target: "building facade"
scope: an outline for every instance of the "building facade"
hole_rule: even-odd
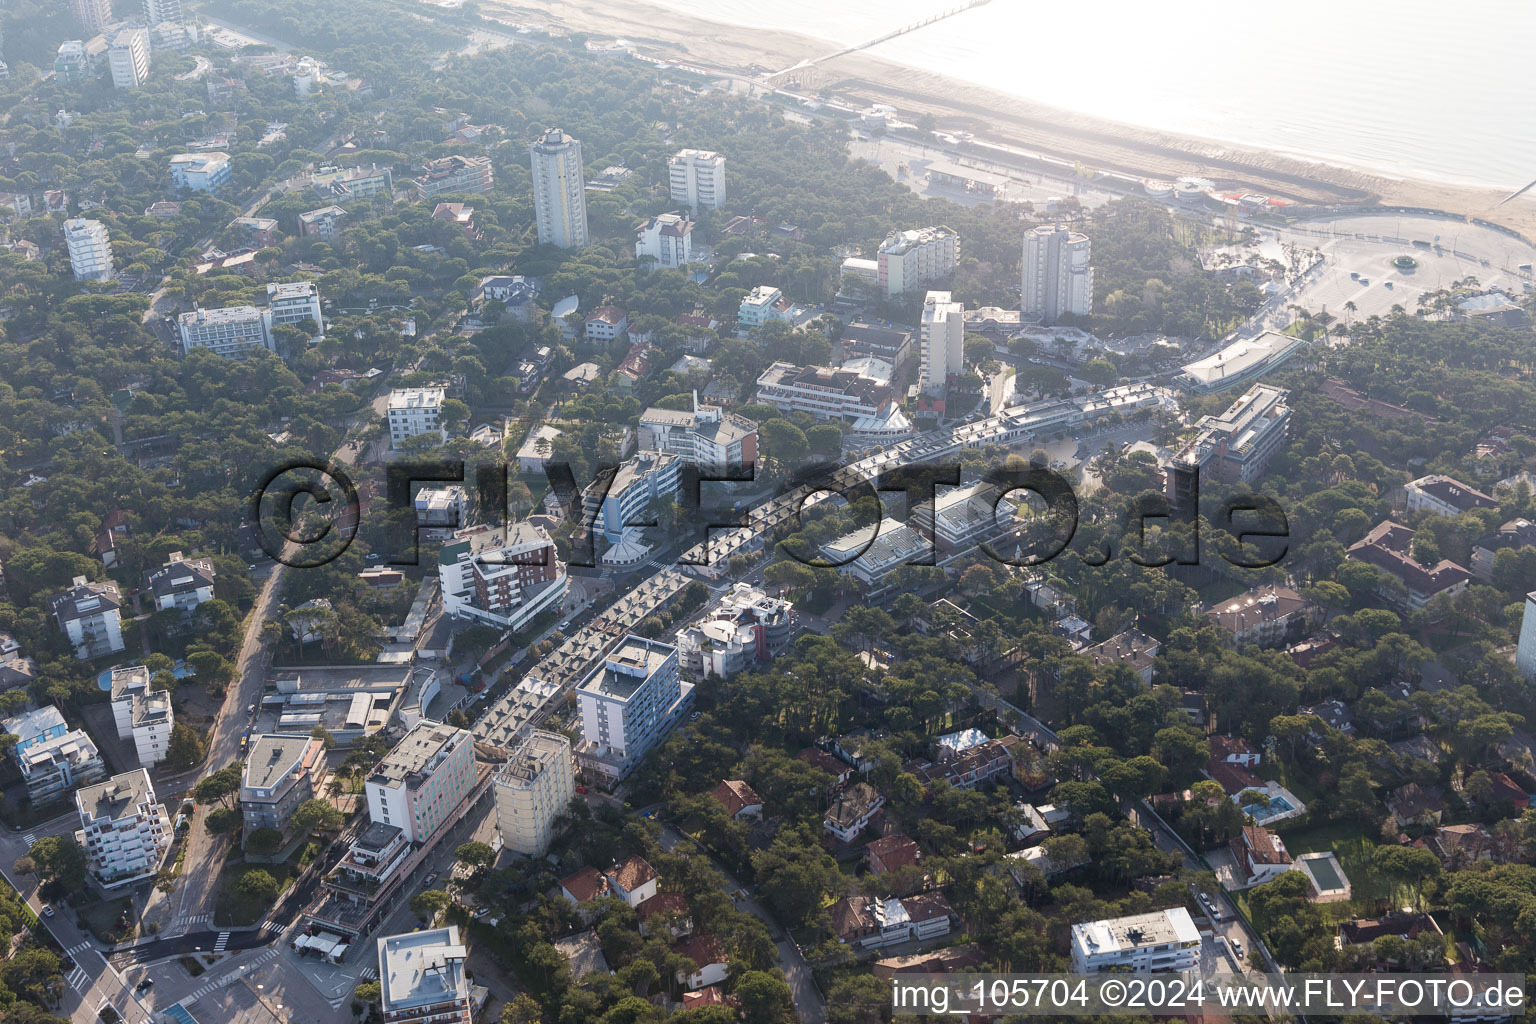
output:
[[[323,207],[298,214],[299,229],[301,237],[315,237],[327,242],[332,242],[340,235],[343,222],[348,214],[344,208],[336,205]]]
[[[1200,962],[1201,936],[1187,910],[1183,906],[1170,909],[1074,925],[1071,930],[1073,969],[1076,973],[1095,973],[1112,969],[1125,969],[1137,973],[1160,971],[1189,971],[1197,969]]]
[[[695,393],[692,410],[682,411],[657,408],[648,409],[641,415],[638,425],[638,446],[641,451],[657,451],[676,455],[716,477],[734,469],[754,466],[757,459],[758,438],[757,423],[713,405],[700,405]]]
[[[963,373],[964,319],[963,303],[952,301],[952,293],[945,291],[929,291],[926,296],[920,323],[920,348],[919,387],[930,394],[943,392],[949,378]]]
[[[179,154],[170,159],[170,175],[173,188],[215,192],[230,180],[232,173],[228,154],[219,152],[192,154]]]
[[[392,446],[397,446],[409,438],[430,433],[435,434],[440,440],[446,440],[446,434],[442,424],[442,407],[446,397],[446,390],[440,386],[392,390],[387,404],[387,416]]]
[[[80,30],[89,37],[103,32],[112,19],[112,6],[110,0],[70,0],[70,9],[72,16]]]
[[[186,559],[180,551],[172,552],[162,568],[146,575],[143,592],[152,595],[155,611],[165,611],[174,609],[188,616],[200,605],[213,599],[216,574],[211,560],[206,558]]]
[[[799,366],[786,362],[774,362],[758,379],[757,401],[771,405],[783,412],[807,411],[820,420],[839,419],[853,421],[880,416],[894,401],[895,394],[890,384],[851,370],[812,366]]]
[[[171,824],[164,806],[158,802],[147,769],[141,768],[76,791],[75,796],[81,826],[74,838],[85,849],[88,871],[103,888],[110,890],[155,876],[172,839]]]
[[[467,948],[460,937],[457,925],[442,928],[383,937],[378,940],[378,971],[381,1007],[385,1024],[473,1024],[473,1009],[469,978],[465,968]]]
[[[111,671],[110,680],[112,709],[119,739],[132,740],[142,768],[160,763],[167,755],[171,732],[174,725],[174,714],[169,691],[151,689],[151,676],[147,667],[141,665],[116,668]]]
[[[786,600],[773,598],[745,583],[738,582],[700,621],[678,631],[676,638],[682,672],[691,679],[701,680],[712,674],[724,679],[754,664],[770,660],[782,650],[791,637],[795,621],[793,605]]]
[[[637,260],[651,259],[656,267],[679,268],[693,261],[693,237],[694,222],[675,213],[664,213],[651,218],[639,226],[636,239],[635,254]]]
[[[108,64],[114,87],[118,89],[136,89],[147,80],[150,62],[149,33],[141,28],[123,28],[114,35],[108,51]]]
[[[79,218],[74,218],[65,222],[63,230],[74,278],[78,281],[106,281],[114,277],[113,258],[107,227],[99,221]]]
[[[683,204],[696,211],[717,209],[726,200],[725,158],[717,152],[684,148],[668,160],[671,201]]]
[[[1166,484],[1170,501],[1180,505],[1190,494],[1192,475],[1233,483],[1253,484],[1264,475],[1275,455],[1285,447],[1291,410],[1286,401],[1289,392],[1266,385],[1256,385],[1219,415],[1203,417],[1197,425],[1198,433],[1171,462]]]
[[[267,298],[273,326],[284,325],[301,325],[307,322],[313,322],[312,341],[324,338],[324,324],[320,298],[316,285],[310,281],[271,283],[266,286]]]
[[[458,531],[440,550],[438,567],[444,614],[455,619],[469,619],[504,629],[521,629],[547,609],[558,609],[568,586],[567,571],[548,533],[541,527],[523,520],[502,529],[483,524]]]
[[[35,808],[59,799],[76,787],[97,782],[106,777],[106,766],[94,743],[84,731],[76,729],[29,746],[25,752],[13,752],[27,791],[28,799]]]
[[[417,724],[376,767],[364,784],[371,821],[399,826],[408,842],[424,842],[452,817],[461,801],[471,792],[477,782],[472,733],[425,719]]]
[[[247,838],[254,829],[269,828],[286,832],[289,820],[298,806],[317,795],[323,783],[326,763],[324,742],[320,738],[304,734],[263,734],[253,738],[246,757],[239,799]]]
[[[1022,266],[1021,314],[1039,318],[1044,323],[1054,323],[1064,315],[1087,316],[1092,313],[1093,271],[1091,265],[1091,241],[1086,235],[1058,226],[1040,225],[1025,234],[1023,243]]]
[[[570,741],[564,735],[534,730],[524,738],[494,778],[498,830],[506,847],[518,853],[536,857],[544,855],[555,837],[554,821],[566,810],[575,794],[575,772]]]
[[[262,349],[274,351],[271,311],[247,305],[214,309],[200,309],[179,314],[178,329],[184,356],[199,348],[206,349],[226,359],[244,358]]]
[[[683,460],[677,456],[664,453],[642,452],[621,464],[610,479],[600,475],[586,489],[583,495],[584,521],[610,544],[620,543],[627,527],[649,522],[646,510],[655,502],[675,501],[680,493]]]
[[[886,298],[925,288],[928,284],[945,279],[954,273],[960,253],[959,234],[946,226],[932,226],[920,229],[891,232],[879,247],[877,258],[877,284]]]
[[[494,171],[490,158],[483,156],[464,156],[456,154],[428,161],[423,167],[423,174],[412,180],[415,197],[419,200],[429,201],[445,195],[465,193],[478,194],[488,193],[494,189]]]
[[[576,690],[581,719],[582,740],[576,751],[581,769],[596,780],[621,782],[692,708],[693,685],[680,680],[680,665],[677,647],[631,634],[609,651]]]
[[[78,659],[85,660],[125,651],[120,618],[121,593],[116,584],[109,581],[89,582],[82,576],[74,577],[72,588],[51,598],[50,606],[59,628],[67,635]]]
[[[1526,595],[1516,654],[1516,667],[1526,679],[1536,678],[1536,590]]]
[[[530,146],[530,155],[538,242],[564,249],[582,247],[588,244],[588,226],[585,202],[585,182],[581,143],[559,129],[550,129]]]

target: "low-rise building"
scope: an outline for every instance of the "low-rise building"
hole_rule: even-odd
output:
[[[1425,788],[1416,783],[1408,783],[1391,792],[1386,801],[1386,807],[1400,827],[1418,826],[1430,827],[1439,825],[1444,809],[1444,803],[1441,792],[1435,787]]]
[[[701,620],[679,631],[677,641],[683,672],[691,678],[702,679],[712,674],[725,679],[753,664],[770,660],[788,644],[796,620],[792,604],[784,599],[773,598],[745,583],[737,582]]]
[[[922,853],[916,842],[904,835],[894,835],[883,837],[872,842],[866,847],[866,856],[871,872],[876,875],[890,873],[918,864],[922,858]]]
[[[636,907],[657,895],[659,886],[659,874],[643,857],[632,855],[623,860],[614,863],[605,874],[612,894],[623,900],[632,908]]]
[[[364,782],[370,820],[400,826],[408,842],[425,842],[458,812],[460,803],[478,783],[471,732],[423,719],[385,757]]]
[[[711,795],[725,810],[728,815],[734,819],[753,818],[762,818],[763,800],[744,780],[723,780],[711,791]]]
[[[517,453],[519,473],[540,473],[553,455],[553,442],[564,433],[557,427],[543,423],[528,434]]]
[[[1219,415],[1203,417],[1197,425],[1197,434],[1172,461],[1171,466],[1186,473],[1199,473],[1205,477],[1230,483],[1253,483],[1263,476],[1274,457],[1285,445],[1291,413],[1287,391],[1266,385],[1256,385]],[[1179,486],[1183,478],[1178,471],[1168,474],[1168,488]],[[1170,500],[1178,502],[1183,495],[1169,493]]]
[[[1516,518],[1504,522],[1494,531],[1483,536],[1472,544],[1469,567],[1473,575],[1485,581],[1492,580],[1498,552],[1504,549],[1518,550],[1536,545],[1536,523],[1524,518]]]
[[[303,212],[298,215],[299,228],[301,237],[312,237],[328,243],[334,242],[341,232],[342,225],[348,214],[342,206],[330,205],[320,208]]]
[[[251,244],[260,247],[276,246],[282,241],[282,235],[279,223],[276,219],[263,217],[247,216],[233,218],[232,226],[243,230]],[[177,213],[179,213],[179,204],[172,204],[178,206]]]
[[[481,279],[475,300],[479,302],[494,301],[501,303],[505,313],[519,323],[533,323],[536,310],[534,303],[539,291],[533,281],[521,275],[492,275]]]
[[[874,787],[864,782],[856,782],[842,791],[836,798],[826,813],[823,824],[825,829],[841,842],[852,843],[884,806],[886,800]]]
[[[877,524],[872,537],[871,529],[867,527],[824,544],[820,550],[822,557],[840,572],[851,576],[870,587],[877,586],[887,576],[904,565],[931,562],[934,556],[934,548],[923,535],[911,527],[888,517]]]
[[[1256,826],[1244,826],[1241,835],[1229,841],[1234,863],[1234,877],[1237,883],[1236,888],[1248,888],[1268,882],[1292,868],[1292,859],[1280,837],[1267,829]]]
[[[286,833],[292,813],[304,802],[313,798],[320,792],[325,774],[325,744],[320,738],[304,734],[283,734],[279,733],[254,736],[247,751],[239,797],[246,838],[257,828],[270,828]]]
[[[50,609],[59,627],[68,638],[78,659],[86,660],[125,651],[120,618],[121,593],[117,585],[109,581],[90,582],[83,576],[73,578],[71,589],[50,598]]]
[[[473,1024],[474,1011],[469,977],[465,967],[467,948],[461,939],[457,925],[383,937],[378,940],[378,973],[383,1019],[390,1024]]]
[[[432,200],[443,195],[461,193],[485,194],[494,189],[494,171],[490,157],[453,155],[427,161],[423,166],[423,174],[411,180],[415,196],[420,201]]]
[[[676,973],[677,983],[690,991],[694,991],[723,983],[728,976],[728,961],[725,946],[712,936],[700,933],[688,937],[674,944],[671,951],[694,964],[692,972],[680,968]]]
[[[574,765],[570,741],[562,734],[533,730],[523,739],[494,777],[498,829],[506,848],[530,856],[544,856],[555,836],[555,820],[565,813],[575,793]]]
[[[415,512],[417,535],[431,539],[440,539],[451,536],[468,525],[468,494],[462,485],[446,485],[441,487],[424,487],[416,493],[413,503]]]
[[[847,897],[828,908],[831,927],[842,943],[864,949],[872,949],[915,940],[927,940],[944,936],[951,930],[954,912],[942,894],[932,891],[901,899],[890,897],[882,899],[861,896]]]
[[[186,559],[180,551],[171,553],[161,569],[146,574],[144,592],[152,595],[156,611],[176,610],[189,616],[196,607],[213,599],[216,573],[211,560],[206,558]]]
[[[1230,644],[1235,647],[1254,645],[1265,647],[1281,646],[1305,634],[1315,620],[1315,606],[1288,587],[1271,584],[1256,588],[1212,608],[1206,614],[1207,619],[1231,634]]]
[[[799,366],[786,362],[774,362],[757,380],[757,400],[786,413],[801,411],[810,413],[819,420],[839,419],[851,422],[880,419],[895,403],[895,393],[890,383],[849,370],[817,366]]]
[[[160,763],[167,756],[170,737],[174,724],[174,715],[169,691],[152,690],[150,672],[146,666],[115,667],[111,672],[110,679],[112,709],[119,738],[133,742],[141,766],[147,767]]]
[[[648,409],[639,418],[638,445],[642,451],[658,451],[676,455],[714,476],[747,471],[756,464],[758,447],[758,423],[714,405],[700,405],[695,392],[692,410]]]
[[[100,781],[106,777],[106,766],[95,744],[85,732],[77,729],[35,742],[22,751],[13,748],[13,757],[21,774],[30,804],[36,809],[59,799],[74,788]]]
[[[141,768],[75,791],[75,799],[81,827],[75,834],[75,841],[85,850],[88,872],[102,888],[109,890],[154,877],[171,843],[173,830],[165,808],[157,799],[147,769]]]
[[[392,446],[397,446],[410,438],[433,433],[440,439],[445,441],[447,436],[442,424],[442,408],[447,395],[444,387],[419,387],[392,390],[388,400],[387,415]]]
[[[1128,629],[1082,652],[1103,667],[1115,664],[1124,665],[1134,673],[1144,686],[1150,686],[1155,676],[1155,659],[1161,652],[1161,642],[1137,629]]]
[[[1447,476],[1437,474],[1425,476],[1412,481],[1405,485],[1406,497],[1406,509],[1409,513],[1422,512],[1452,517],[1474,509],[1498,507],[1496,499],[1463,482]]]
[[[1393,587],[1383,588],[1378,595],[1385,601],[1403,611],[1413,611],[1425,607],[1433,597],[1443,593],[1453,597],[1467,588],[1472,577],[1467,569],[1447,559],[1443,559],[1433,566],[1422,565],[1412,557],[1413,530],[1390,520],[1385,520],[1347,549],[1347,558],[1374,566],[1401,584],[1401,588]]]
[[[5,719],[0,725],[0,732],[18,737],[12,749],[15,755],[24,754],[30,747],[64,736],[68,730],[66,721],[56,705],[45,705]]]
[[[594,309],[587,314],[584,321],[585,338],[590,342],[610,343],[625,335],[628,329],[628,318],[625,311],[614,306],[604,305]]]
[[[930,502],[921,502],[912,509],[911,524],[923,533],[931,532],[934,539],[946,553],[967,550],[1012,528],[1018,509],[1017,504],[1006,496],[1002,489],[990,483],[978,482],[969,485],[943,488]]]
[[[221,152],[178,154],[170,158],[169,167],[172,188],[199,191],[216,192],[229,181],[232,175],[229,154]]]
[[[272,332],[272,310],[248,305],[213,309],[199,309],[180,314],[177,319],[178,331],[184,355],[190,355],[193,349],[204,348],[226,359],[244,358],[260,350],[276,351]]]
[[[1193,971],[1200,965],[1201,937],[1186,908],[1176,907],[1170,909],[1073,925],[1071,931],[1073,970],[1077,973],[1095,973],[1112,969],[1128,969],[1136,973],[1159,971]]]
[[[758,285],[739,304],[737,320],[740,326],[746,328],[759,328],[772,321],[788,322],[792,316],[794,307],[778,288],[767,285]]]

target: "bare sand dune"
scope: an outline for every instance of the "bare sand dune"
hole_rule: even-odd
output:
[[[1495,209],[1503,194],[1487,189],[1389,177],[1200,138],[1158,132],[1039,105],[932,72],[919,70],[859,53],[823,62],[804,90],[864,105],[877,102],[892,103],[907,117],[931,112],[945,130],[968,130],[988,141],[1027,148],[1094,167],[1162,179],[1191,174],[1210,178],[1225,188],[1242,188],[1301,203],[1372,203],[1414,206],[1479,217],[1536,238],[1536,192]],[[833,47],[824,41],[787,32],[749,29],[692,17],[637,0],[519,0],[512,2],[485,1],[481,11],[512,23],[537,23],[602,38],[623,38],[653,56],[679,58],[747,75],[766,69],[782,69],[825,54]]]

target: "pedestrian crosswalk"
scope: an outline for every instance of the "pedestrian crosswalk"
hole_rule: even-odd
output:
[[[72,956],[80,953],[92,948],[92,943],[88,940],[79,943],[65,950],[65,953]]]
[[[173,923],[173,928],[178,929],[186,929],[195,924],[207,923],[211,915],[207,913],[202,914],[184,915],[177,917]]]
[[[220,933],[213,949],[213,953],[221,953],[225,951],[230,937],[230,932],[225,931]]]
[[[36,843],[37,837],[35,833],[31,832],[25,832],[22,837],[26,843],[29,849]]]
[[[261,933],[266,934],[276,935],[282,933],[285,929],[284,925],[276,922],[268,921],[261,926]]]
[[[376,967],[365,967],[360,973],[359,977],[363,980],[368,981],[373,981],[379,979]]]
[[[91,978],[84,968],[77,966],[68,974],[66,979],[69,985],[82,993],[88,990],[91,984]]]

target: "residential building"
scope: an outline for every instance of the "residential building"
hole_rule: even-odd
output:
[[[112,7],[111,0],[70,0],[70,11],[79,29],[87,36],[93,36],[103,32],[112,19]]]
[[[895,406],[895,392],[891,385],[851,370],[814,366],[799,366],[783,361],[773,363],[758,379],[757,399],[786,413],[800,411],[809,412],[819,420],[839,419],[853,422],[880,417]]]
[[[169,165],[172,188],[215,192],[230,180],[232,175],[229,154],[221,152],[182,154],[171,157]]]
[[[1219,415],[1203,417],[1197,425],[1197,434],[1171,462],[1176,472],[1167,473],[1168,498],[1177,505],[1186,497],[1185,489],[1190,486],[1187,474],[1200,473],[1204,478],[1233,483],[1252,484],[1265,474],[1274,456],[1285,446],[1291,411],[1286,402],[1289,392],[1267,385],[1256,385]]]
[[[751,665],[770,660],[788,644],[796,620],[792,604],[785,599],[773,598],[744,582],[737,582],[701,620],[678,631],[677,642],[683,672],[690,678],[701,680],[712,674],[726,679]]]
[[[922,853],[916,842],[904,835],[893,835],[880,838],[868,844],[866,848],[866,856],[871,873],[878,875],[891,873],[919,863],[922,859]]]
[[[1264,647],[1282,646],[1304,634],[1316,619],[1315,606],[1288,587],[1270,584],[1248,591],[1207,611],[1206,618],[1232,635],[1229,644],[1234,647],[1253,645]]]
[[[922,289],[953,274],[960,255],[960,239],[958,233],[946,226],[931,226],[926,228],[892,232],[882,243],[877,252],[877,284],[885,298]]]
[[[611,476],[599,475],[583,493],[584,523],[597,532],[611,545],[621,543],[627,527],[643,525],[651,520],[646,511],[654,502],[675,501],[680,493],[682,460],[679,456],[655,452],[641,452],[622,463]]]
[[[266,287],[267,298],[273,326],[286,325],[300,326],[312,322],[311,342],[324,338],[324,321],[317,286],[311,281],[269,283]]]
[[[119,739],[132,740],[141,766],[150,767],[165,760],[174,723],[174,715],[169,691],[151,689],[151,673],[146,666],[112,668],[110,676],[111,704]]]
[[[635,250],[636,261],[652,260],[655,267],[680,268],[693,261],[693,232],[696,222],[675,213],[664,213],[651,218],[638,227]]]
[[[1262,753],[1241,737],[1217,734],[1208,737],[1208,744],[1212,761],[1249,768],[1259,765],[1262,761]]]
[[[564,813],[575,795],[575,775],[570,741],[562,734],[533,730],[520,740],[515,750],[494,777],[495,797],[499,833],[506,848],[533,857],[543,857],[556,835],[555,820]]]
[[[260,350],[276,351],[272,332],[272,314],[270,309],[260,309],[249,304],[215,309],[199,309],[179,314],[177,324],[184,355],[189,355],[193,349],[204,348],[226,359],[244,358]]]
[[[1536,523],[1524,518],[1516,518],[1503,523],[1497,529],[1474,542],[1471,549],[1469,568],[1474,575],[1486,581],[1492,579],[1498,552],[1504,549],[1518,550],[1536,545]]]
[[[114,87],[118,89],[136,89],[147,80],[150,63],[149,33],[144,29],[130,27],[119,30],[113,37],[108,50],[108,63]]]
[[[328,243],[334,242],[341,232],[342,223],[349,214],[342,206],[331,205],[298,214],[299,229],[301,237],[315,237]]]
[[[722,780],[711,792],[711,796],[720,804],[731,818],[738,820],[745,818],[762,818],[763,800],[744,780]]]
[[[106,890],[154,877],[172,840],[171,824],[165,808],[157,800],[147,769],[142,768],[75,791],[75,799],[81,826],[74,837],[85,851],[88,869],[92,877]]]
[[[823,544],[820,553],[831,566],[871,587],[878,585],[887,575],[906,564],[931,564],[935,550],[926,537],[917,530],[887,516],[877,524],[872,535],[870,526]]]
[[[920,357],[918,383],[923,391],[932,394],[942,394],[949,378],[963,373],[964,319],[964,304],[952,300],[950,291],[929,291],[926,296],[920,323]]]
[[[433,208],[432,219],[445,221],[457,228],[467,239],[474,239],[479,236],[475,223],[475,208],[460,202],[440,202]]]
[[[254,217],[237,217],[232,220],[231,225],[243,229],[252,244],[258,247],[276,246],[281,242],[283,237],[278,220],[272,218]],[[179,214],[179,203],[176,208]]]
[[[143,592],[152,596],[156,611],[177,610],[188,616],[196,607],[213,599],[216,573],[211,560],[206,558],[186,559],[180,551],[171,553],[162,568],[146,575]]]
[[[14,754],[21,755],[33,746],[64,736],[69,731],[66,721],[56,705],[45,705],[5,719],[0,725],[0,733],[17,736],[17,743],[11,748]]]
[[[533,323],[536,311],[533,301],[539,294],[535,283],[522,275],[493,275],[481,279],[476,299],[481,302],[494,300],[502,304],[505,313],[520,323]]]
[[[900,367],[911,354],[914,333],[911,328],[883,321],[871,322],[855,317],[844,326],[839,342],[843,360],[868,356],[883,360],[894,368]]]
[[[718,152],[684,148],[668,160],[671,201],[685,205],[694,211],[718,209],[726,201],[725,158]]]
[[[108,229],[100,221],[78,218],[65,221],[63,229],[74,279],[78,281],[106,281],[114,277],[113,258]]]
[[[1536,590],[1526,595],[1521,625],[1519,632],[1515,661],[1517,669],[1527,680],[1536,678]]]
[[[383,1020],[391,1024],[473,1024],[474,1014],[469,976],[466,971],[467,948],[461,939],[457,924],[439,928],[378,938],[378,973]]]
[[[1255,826],[1244,826],[1241,835],[1232,839],[1230,843],[1234,864],[1234,877],[1238,884],[1235,888],[1248,888],[1268,882],[1293,867],[1292,859],[1280,837],[1267,829]]]
[[[310,175],[313,191],[319,196],[344,200],[371,198],[382,195],[388,201],[393,201],[393,171],[390,165],[370,164],[343,168],[332,166],[324,167]]]
[[[1160,641],[1136,629],[1129,629],[1081,652],[1102,666],[1117,664],[1124,665],[1134,673],[1144,686],[1150,686],[1155,676],[1155,659],[1161,652]]]
[[[1431,566],[1422,565],[1412,557],[1413,529],[1385,519],[1347,550],[1347,557],[1376,567],[1401,584],[1400,588],[1394,586],[1383,588],[1379,595],[1385,601],[1406,612],[1425,607],[1434,596],[1443,593],[1453,596],[1466,589],[1471,579],[1471,572],[1446,558]]]
[[[588,225],[585,197],[584,167],[580,142],[557,128],[552,128],[530,146],[530,155],[538,242],[564,249],[582,247],[588,244]]]
[[[1092,313],[1093,271],[1091,264],[1091,241],[1086,235],[1055,225],[1039,225],[1025,234],[1023,242],[1022,265],[1021,313],[1047,324],[1054,323],[1064,316],[1085,317]]]
[[[657,895],[659,884],[659,875],[649,863],[638,855],[632,855],[616,863],[605,873],[612,894],[634,908]]]
[[[1496,499],[1456,479],[1441,475],[1429,475],[1409,482],[1405,487],[1406,495],[1406,509],[1409,513],[1422,512],[1450,517],[1455,517],[1472,509],[1497,507]]]
[[[972,789],[985,782],[1005,777],[1013,772],[1015,761],[1014,749],[1023,742],[1018,736],[1006,735],[997,739],[989,739],[958,752],[949,752],[940,747],[935,753],[938,761],[913,760],[903,765],[903,771],[911,774],[926,788],[942,780],[955,789]]]
[[[657,919],[662,915],[672,915],[666,920],[666,932],[675,939],[691,934],[693,930],[690,906],[681,892],[660,892],[637,905],[638,930],[643,937],[655,934],[663,922]]]
[[[1441,791],[1436,787],[1425,788],[1416,783],[1408,783],[1393,791],[1386,799],[1386,806],[1399,827],[1419,826],[1426,827],[1439,826],[1444,809],[1444,803]]]
[[[691,972],[681,969],[676,972],[676,981],[691,993],[712,986],[721,985],[728,977],[728,961],[725,946],[712,936],[700,933],[690,936],[674,944],[671,951],[692,963],[695,967]]]
[[[867,783],[861,781],[854,783],[839,793],[825,815],[823,823],[825,830],[844,843],[852,843],[884,806],[886,800],[875,788]]]
[[[692,410],[647,409],[640,417],[638,427],[638,446],[641,451],[656,451],[676,455],[712,476],[722,476],[734,470],[747,470],[756,465],[758,444],[757,423],[715,405],[700,405],[695,392]]]
[[[910,521],[913,527],[924,533],[931,531],[935,541],[946,551],[960,551],[974,546],[982,540],[1005,531],[1013,525],[1018,506],[997,486],[983,481],[963,486],[938,488],[931,503],[924,501],[911,509]]]
[[[88,582],[85,576],[74,577],[71,589],[50,598],[50,609],[60,629],[66,634],[79,660],[86,660],[125,651],[120,618],[121,593],[116,584],[109,581]]]
[[[22,777],[32,807],[40,807],[60,798],[71,789],[99,781],[106,777],[106,766],[91,738],[84,731],[76,729],[32,743],[25,750],[13,749],[12,753]]]
[[[246,838],[257,828],[270,828],[285,832],[293,812],[306,801],[316,797],[321,791],[326,769],[325,741],[311,735],[275,733],[254,736],[247,751],[239,797]]]
[[[143,0],[143,7],[145,22],[150,27],[158,26],[164,23],[181,24],[183,20],[181,0]]]
[[[793,304],[786,299],[778,288],[767,285],[757,285],[748,295],[744,297],[739,305],[737,318],[739,326],[747,328],[759,328],[771,321],[788,322],[793,314]]]
[[[471,732],[423,719],[390,751],[364,782],[370,820],[400,826],[407,842],[424,842],[457,813],[460,804],[478,782]]]
[[[404,389],[393,389],[388,400],[387,413],[392,446],[398,446],[409,438],[433,433],[439,439],[445,441],[447,436],[442,424],[442,407],[446,397],[445,387],[419,387]]]
[[[466,489],[461,485],[454,484],[435,488],[423,487],[417,491],[413,502],[417,535],[435,539],[443,539],[468,526],[468,497]]]
[[[681,681],[677,648],[671,645],[630,634],[610,650],[575,690],[581,717],[582,740],[576,751],[579,765],[594,779],[621,782],[692,708],[693,684]]]
[[[323,879],[319,896],[304,912],[306,920],[328,931],[359,938],[372,929],[389,905],[382,897],[402,886],[405,875],[402,870],[415,848],[401,827],[373,820],[352,843],[333,871]]]
[[[423,174],[411,180],[416,198],[422,201],[434,200],[439,196],[464,193],[479,194],[489,193],[494,187],[494,172],[490,157],[453,154],[448,156],[427,161],[423,166]]]
[[[929,892],[901,899],[890,897],[883,899],[858,896],[844,898],[827,909],[832,929],[842,943],[866,949],[872,949],[914,940],[921,941],[942,937],[951,931],[954,911],[941,893]]]
[[[1073,970],[1077,973],[1095,973],[1112,969],[1128,969],[1137,973],[1153,971],[1190,971],[1198,969],[1200,962],[1201,937],[1186,908],[1176,907],[1153,912],[1072,925],[1071,932]]]
[[[610,343],[625,335],[628,329],[628,317],[624,310],[606,305],[593,309],[584,320],[585,337],[590,342]]]
[[[585,866],[576,872],[562,879],[559,884],[563,895],[574,904],[580,905],[610,894],[610,885],[606,876],[591,866]]]
[[[439,552],[438,569],[444,613],[453,619],[469,619],[505,630],[521,630],[547,609],[558,609],[568,585],[566,565],[559,558],[553,541],[543,527],[524,520],[499,528],[481,524],[458,531],[451,542],[445,543]]]
[[[541,424],[527,436],[517,453],[519,473],[540,473],[553,455],[553,442],[563,434],[560,429],[549,424]]]

